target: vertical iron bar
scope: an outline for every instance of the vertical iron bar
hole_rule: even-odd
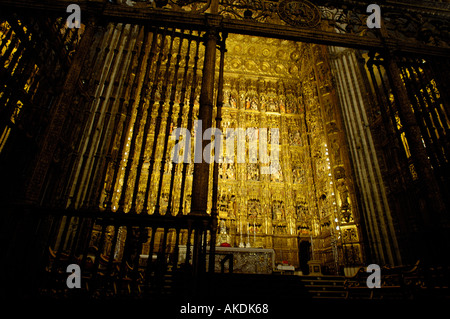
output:
[[[449,147],[449,142],[448,135],[450,134],[450,130],[449,123],[447,122],[445,114],[443,114],[439,104],[439,100],[436,95],[435,91],[431,87],[430,89],[434,102],[433,104],[430,97],[427,93],[427,82],[430,84],[431,81],[427,81],[424,77],[425,75],[421,73],[417,65],[412,65],[411,68],[414,69],[417,75],[420,85],[423,89],[423,93],[426,99],[429,106],[429,111],[432,115],[434,124],[436,122],[436,128],[438,129],[440,137],[439,140],[442,144],[441,145],[444,149],[447,156],[450,152]],[[443,126],[439,125],[441,122]],[[423,69],[423,70],[425,74],[425,70]]]
[[[157,262],[158,266],[157,268],[158,272],[158,276],[160,276],[160,280],[163,277],[166,269],[166,251],[167,241],[168,227],[165,227],[164,229],[162,242],[160,247],[159,248],[159,254]]]
[[[145,227],[141,226],[142,227],[139,227],[138,241],[136,249],[136,254],[133,261],[133,267],[132,280],[135,287],[135,291],[138,291],[139,272],[140,264],[139,264],[141,252],[142,252],[143,241],[144,237],[145,239],[144,232],[147,232],[147,229]]]
[[[114,261],[115,245],[116,247],[119,231],[119,223],[116,222],[114,225],[114,234],[111,245],[111,250],[108,257],[108,263],[106,272],[105,276],[109,277],[112,271],[112,268]]]
[[[130,36],[129,34],[130,41],[126,49],[127,53],[125,59],[127,59],[129,53],[131,50],[131,55],[127,69],[125,81],[121,89],[118,108],[115,114],[112,130],[109,139],[106,154],[104,159],[102,163],[102,172],[100,173],[99,184],[95,191],[94,189],[93,196],[93,200],[101,206],[102,189],[103,187],[102,182],[104,182],[107,176],[109,164],[111,163],[112,155],[114,146],[119,130],[120,124],[122,120],[122,117],[125,117],[124,110],[125,99],[130,89],[130,79],[133,73],[136,74],[135,70],[133,66],[137,52],[136,49],[136,43],[131,40],[133,36],[133,30],[130,30]],[[135,75],[133,78],[131,86],[132,87],[137,76]],[[126,127],[125,122],[123,122],[123,126]],[[114,187],[113,185],[112,190],[113,194]],[[122,133],[126,136],[125,132]],[[120,141],[124,140],[125,137]]]
[[[198,74],[197,73],[199,56],[200,38],[200,33],[198,33],[196,41],[196,51],[194,59],[194,65],[192,73],[193,73],[191,85],[190,97],[189,102],[189,108],[187,120],[187,130],[191,133],[193,122],[193,114],[195,99],[195,93],[197,86],[197,78]],[[191,161],[190,157],[188,162],[184,161],[182,170],[181,179],[180,193],[179,206],[179,211],[177,216],[183,216],[184,199],[185,187],[187,171],[189,165]],[[191,150],[185,150],[186,153]]]
[[[110,122],[112,109],[116,99],[118,82],[113,78],[113,73],[116,67],[116,63],[120,50],[120,45],[122,41],[122,38],[126,36],[126,28],[124,27],[117,43],[116,48],[113,49],[114,53],[110,68],[110,72],[105,83],[106,89],[106,93],[108,93],[108,88],[111,84],[113,87],[112,91],[106,104],[103,122],[102,123],[100,136],[97,143],[95,143],[93,153],[94,158],[93,161],[92,168],[89,174],[89,178],[87,184],[86,192],[84,196],[83,205],[84,208],[98,208],[99,203],[93,203],[92,201],[93,197],[91,193],[96,176],[97,178],[97,173],[100,169],[98,166],[102,156],[104,142]],[[128,44],[129,44],[132,36],[128,35]],[[123,60],[117,62],[122,64]],[[125,55],[122,54],[122,60]],[[92,206],[96,204],[96,207]]]
[[[191,44],[192,40],[192,31],[191,29],[187,38],[188,42],[185,59],[185,66],[182,81],[181,93],[179,105],[179,111],[176,126],[178,128],[180,128],[182,124],[183,111],[185,103],[187,87],[187,79],[189,67],[190,53]],[[169,192],[167,212],[170,212],[172,209],[172,200],[174,184],[175,177],[176,173],[176,169],[178,164],[173,161],[172,162],[171,179],[170,181]],[[189,150],[185,150],[186,153]]]
[[[145,286],[147,287],[149,286],[152,273],[153,263],[153,258],[154,246],[155,236],[158,228],[154,226],[153,225],[152,230],[150,244],[149,251],[145,273]]]
[[[102,224],[101,235],[99,241],[98,249],[96,253],[93,269],[92,274],[92,278],[95,283],[95,279],[96,280],[100,263],[100,259],[104,248],[106,233],[106,229],[108,224],[106,219],[100,219],[103,225]]]
[[[150,104],[147,109],[147,119],[144,126],[144,131],[139,155],[137,168],[136,171],[136,175],[134,183],[131,208],[130,207],[130,212],[137,214],[136,207],[137,199],[139,191],[139,182],[141,178],[142,169],[145,158],[146,142],[147,142],[148,132],[151,122],[151,113],[152,107]],[[146,77],[144,81],[145,91],[145,95],[147,95],[149,90],[149,86],[153,60],[154,56],[154,52],[148,56],[152,59],[148,61],[147,66]],[[144,109],[145,99],[141,93],[140,108]],[[159,69],[157,68],[154,82],[157,82],[157,74]],[[155,30],[154,34],[154,38],[157,39],[158,34]],[[161,51],[163,50],[164,39],[162,40]],[[130,155],[135,153],[130,151]],[[157,61],[160,62],[160,60]]]
[[[371,78],[375,92],[376,97],[378,101],[379,106],[378,108],[380,112],[385,130],[387,134],[387,137],[390,143],[389,143],[393,151],[395,159],[395,163],[396,169],[403,181],[405,179],[405,175],[403,170],[401,169],[400,158],[403,154],[403,160],[407,160],[406,159],[404,151],[399,153],[399,141],[396,137],[395,130],[391,125],[389,117],[385,108],[385,106],[388,107],[388,102],[384,99],[381,97],[383,96],[377,83],[376,77],[374,72],[376,71],[373,61],[369,61],[367,65]],[[404,183],[401,184],[404,185]]]
[[[173,269],[176,270],[177,270],[178,265],[179,253],[179,242],[180,232],[180,228],[177,227],[176,230],[176,237],[174,251],[174,260]]]
[[[437,148],[439,144],[438,140],[433,128],[433,125],[429,117],[429,113],[425,104],[420,94],[420,89],[417,88],[417,83],[413,77],[414,71],[408,67],[400,68],[404,81],[405,86],[419,127],[421,134],[426,146],[426,151],[432,164],[437,169],[441,168],[439,162],[443,162],[439,157],[439,152]],[[408,70],[410,76],[409,80],[405,70]]]
[[[145,196],[145,200],[148,200],[148,196],[150,193],[151,184],[151,180],[153,176],[153,171],[155,162],[155,158],[157,150],[158,140],[160,133],[160,129],[167,90],[169,78],[170,78],[170,69],[172,56],[172,52],[174,40],[175,27],[172,32],[169,49],[167,55],[166,70],[165,70],[163,82],[161,90],[158,112],[156,119],[153,141],[149,167],[148,172],[148,176],[146,189]],[[154,215],[160,215],[160,211],[159,204],[160,199],[158,195],[155,207]],[[146,124],[150,125],[150,117],[151,113],[149,109],[149,117]],[[157,85],[158,78],[158,74],[155,74],[155,83]],[[163,175],[161,175],[159,180],[163,179]],[[153,106],[153,99],[152,102],[151,106]],[[155,84],[154,88],[156,88]],[[159,188],[158,193],[159,195]],[[152,93],[153,96],[153,90]]]
[[[191,242],[191,237],[193,229],[192,226],[192,221],[188,221],[188,228],[187,239],[186,248],[185,263],[186,269],[189,269],[190,254]]]
[[[390,95],[387,87],[383,78],[381,68],[381,63],[379,60],[377,64],[378,73],[380,77],[380,83],[381,81],[383,91],[386,98],[388,108],[388,112],[387,112],[390,117],[391,123],[400,145],[403,145],[403,144],[400,131],[395,117],[395,106],[390,99]],[[407,155],[404,145],[401,150],[403,150],[402,155],[404,155],[404,160],[408,161]],[[401,116],[400,112],[399,114],[399,118]]]
[[[160,199],[162,190],[166,160],[169,157],[166,155],[167,151],[170,129],[172,122],[173,109],[175,97],[178,81],[178,74],[180,65],[181,55],[181,50],[184,38],[181,34],[180,37],[180,41],[174,69],[174,73],[172,83],[171,92],[169,100],[169,106],[168,113],[166,117],[166,124],[164,136],[164,143],[162,156],[160,168],[160,176],[157,194],[157,199],[156,206],[159,211]],[[171,215],[170,199],[169,197],[167,209],[165,215]],[[172,163],[173,167],[175,167],[175,163]],[[169,189],[170,194],[172,189]],[[180,32],[183,33],[183,30]],[[171,159],[168,160],[171,161]]]
[[[142,89],[139,104],[132,135],[130,148],[127,165],[125,171],[124,181],[119,202],[119,211],[124,213],[125,200],[128,187],[129,177],[134,161],[135,151],[136,151],[137,137],[139,133],[141,125],[141,120],[143,116],[145,105],[144,97],[147,93],[151,67],[153,55],[149,54],[147,61],[147,68],[143,84],[144,84],[144,88]],[[136,197],[138,189],[140,176],[140,170],[137,168],[133,192],[133,198],[131,198],[132,203],[130,212],[135,213]],[[158,57],[155,75],[156,78],[162,61],[166,29],[164,29],[161,42],[161,49]],[[143,134],[143,141],[141,147],[141,156],[145,149],[144,145],[147,138],[146,134]],[[153,33],[153,42],[156,44],[158,33],[155,29]],[[146,112],[151,113],[151,105],[150,103]]]
[[[140,48],[140,55],[138,59],[138,64],[133,73],[135,74],[133,80],[131,92],[128,97],[128,101],[126,104],[126,116],[123,121],[120,140],[118,149],[113,161],[113,175],[109,191],[105,200],[105,206],[106,210],[111,211],[115,192],[115,186],[120,172],[120,166],[122,162],[122,154],[124,150],[126,142],[126,138],[130,129],[133,125],[132,120],[132,112],[136,94],[139,87],[139,74],[144,63],[145,51],[149,38],[146,27],[144,27],[143,34],[144,39],[141,43]],[[152,41],[149,55],[150,61],[152,61],[157,40],[156,30],[152,37]]]
[[[208,227],[207,222],[204,222],[204,227],[202,230],[203,237],[203,241],[201,249],[202,253],[200,257],[201,257],[201,262],[200,264],[202,273],[206,272],[206,268],[207,248],[207,243],[208,231]],[[211,245],[210,248],[211,250]]]

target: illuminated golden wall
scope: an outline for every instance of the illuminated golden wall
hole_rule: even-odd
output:
[[[227,41],[227,50],[225,65],[224,102],[222,126],[223,133],[228,128],[279,128],[281,174],[261,174],[262,163],[248,163],[242,164],[227,158],[224,149],[223,158],[232,162],[219,164],[219,227],[218,242],[239,246],[275,248],[277,262],[285,260],[294,265],[299,265],[298,239],[313,241],[313,258],[320,258],[331,267],[343,262],[341,252],[343,231],[347,241],[357,243],[359,238],[354,222],[348,187],[349,182],[343,159],[347,155],[343,146],[336,100],[327,58],[326,48],[275,39],[233,35]],[[357,262],[360,261],[359,243],[356,245]],[[341,224],[341,210],[346,217]],[[343,230],[338,226],[345,224]]]

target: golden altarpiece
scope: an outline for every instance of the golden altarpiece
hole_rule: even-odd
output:
[[[439,261],[448,242],[448,136],[450,127],[448,103],[448,5],[437,1],[409,4],[402,1],[385,1],[381,29],[368,28],[367,4],[362,1],[244,1],[222,0],[194,1],[81,1],[81,28],[67,28],[65,10],[70,1],[56,1],[52,6],[26,1],[1,1],[0,42],[1,81],[0,94],[0,153],[3,181],[12,181],[8,191],[1,194],[9,208],[5,220],[17,226],[5,228],[4,236],[18,247],[26,247],[27,236],[19,238],[13,231],[24,222],[40,239],[36,241],[35,263],[51,263],[42,269],[47,275],[57,273],[62,261],[72,260],[90,269],[93,283],[100,274],[147,284],[168,270],[193,269],[194,275],[206,271],[207,259],[214,261],[215,247],[226,246],[251,251],[258,249],[273,250],[275,264],[287,264],[303,271],[308,260],[318,260],[328,273],[338,274],[347,268],[371,262],[398,265],[415,261],[419,257]],[[208,128],[219,128],[227,140],[227,131],[245,130],[245,162],[238,161],[235,145],[212,154],[216,162],[197,161],[195,157],[213,143],[205,135]],[[266,141],[267,155],[279,155],[268,175],[258,151]],[[173,161],[175,144],[191,137],[182,162]],[[26,7],[47,12],[45,18],[35,17]],[[176,136],[180,128],[191,133],[186,137]],[[17,257],[16,249],[10,249],[11,256]]]
[[[235,162],[219,164],[219,181],[218,196],[219,228],[218,243],[229,241],[233,246],[275,248],[277,262],[286,261],[293,266],[299,267],[299,240],[313,241],[314,252],[319,259],[331,265],[343,256],[338,256],[338,247],[352,247],[355,263],[361,261],[357,228],[353,218],[349,187],[341,151],[345,146],[341,134],[335,89],[331,80],[331,72],[325,47],[305,44],[276,39],[235,35],[228,37],[224,77],[224,99],[222,113],[222,129],[241,127],[270,128],[279,128],[280,168],[274,174],[261,174],[260,164],[253,163],[241,164]]]

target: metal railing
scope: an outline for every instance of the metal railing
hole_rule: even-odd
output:
[[[40,217],[36,222],[35,239],[41,244],[35,245],[31,253],[36,259],[37,275],[35,279],[35,294],[46,297],[62,297],[74,295],[90,298],[109,298],[127,296],[137,298],[165,293],[177,294],[185,288],[189,289],[190,285],[184,285],[185,281],[194,280],[206,272],[206,246],[211,241],[212,216],[166,216],[140,215],[74,211],[48,211],[40,210]],[[71,272],[67,272],[67,267],[73,264],[78,265],[81,272],[81,289],[70,289],[66,282]]]

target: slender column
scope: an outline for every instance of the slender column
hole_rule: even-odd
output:
[[[213,218],[212,223],[210,246],[209,272],[214,272],[215,260],[215,247],[216,243],[217,221],[218,212],[217,207],[218,185],[218,178],[219,164],[215,160],[213,171],[213,178],[212,203],[211,214]],[[218,88],[217,99],[216,128],[222,129],[221,125],[222,119],[223,93],[223,83],[224,61],[226,49],[225,46],[226,34],[224,34],[223,37],[220,50],[220,62],[219,71]],[[220,151],[222,150],[215,149],[214,152],[215,152],[214,156],[216,157],[216,152]]]
[[[372,167],[373,167],[372,172],[373,177],[370,177],[375,181],[374,190],[375,197],[377,203],[381,203],[378,206],[383,217],[380,221],[380,223],[383,235],[386,241],[386,251],[392,263],[392,259],[400,263],[401,259],[398,247],[397,240],[393,226],[392,216],[390,211],[380,168],[376,154],[375,147],[370,128],[362,123],[370,123],[364,108],[360,112],[361,124],[365,127],[367,139],[367,148],[370,150],[371,160],[369,156],[368,160]],[[358,75],[355,69],[357,63],[354,53],[349,58],[349,66],[353,74],[353,78],[358,79]],[[362,98],[360,89],[354,89],[357,93],[360,105],[364,105],[364,102]]]
[[[346,66],[345,59],[341,59],[335,60],[337,75],[340,91],[349,93],[340,94],[343,111],[344,120],[350,143],[350,149],[352,153],[361,190],[364,200],[362,204],[366,207],[361,211],[365,217],[370,234],[369,238],[371,251],[377,261],[385,263],[385,257],[382,246],[383,238],[379,231],[379,225],[374,212],[381,211],[374,202],[372,185],[375,186],[371,170],[372,163],[365,162],[370,159],[367,148],[368,146],[359,114],[357,100],[352,94],[354,94],[354,89],[351,85],[352,81],[351,74]]]
[[[197,133],[202,137],[206,129],[211,128],[212,124],[212,112],[213,108],[215,68],[216,58],[216,47],[218,40],[218,35],[215,27],[211,27],[205,37],[205,54],[203,70],[203,77],[200,98],[200,102],[198,119],[202,121],[202,128]],[[207,210],[208,194],[209,176],[210,164],[203,159],[203,150],[209,142],[202,139],[202,146],[200,150],[196,148],[196,152],[202,157],[201,163],[194,163],[193,184],[191,206],[191,210],[190,214],[199,215],[205,215]]]

